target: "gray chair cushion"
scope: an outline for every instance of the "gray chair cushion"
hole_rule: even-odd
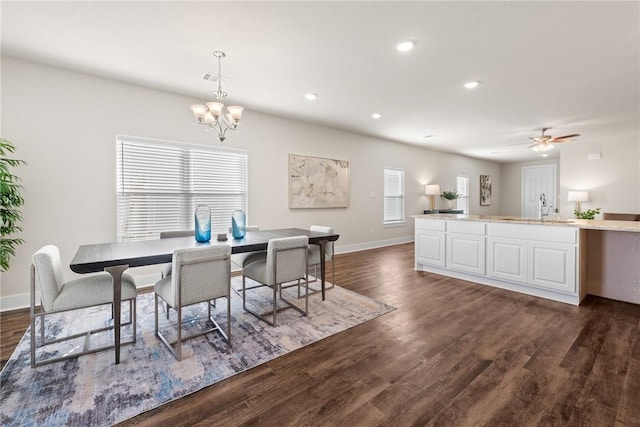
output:
[[[267,251],[259,251],[255,252],[251,252],[236,254],[231,255],[231,262],[237,266],[243,268],[249,264],[257,261],[266,259],[267,255]]]
[[[172,275],[162,279],[155,284],[155,292],[172,307],[177,307],[180,294],[180,305],[185,306],[229,295],[230,283],[230,261],[231,247],[227,245],[216,245],[216,246],[176,250],[173,255],[172,268]]]
[[[110,303],[113,302],[113,283],[112,276],[106,272],[102,272],[79,278],[65,283],[62,290],[54,302],[51,312],[62,311]],[[121,300],[135,299],[137,294],[134,278],[126,273],[122,275]]]
[[[63,311],[111,303],[113,299],[113,283],[112,276],[106,272],[90,274],[68,282],[63,282],[63,272],[59,250],[55,245],[46,245],[33,255],[33,260],[36,276],[40,285],[42,309],[46,312],[52,312]],[[122,277],[122,300],[135,299],[137,293],[133,277],[125,273]]]
[[[309,265],[316,265],[320,264],[320,247],[317,245],[309,245],[309,249],[308,262]],[[332,227],[313,225],[310,227],[310,231],[314,231],[326,233],[334,233],[334,229]],[[328,242],[325,248],[325,257],[326,261],[331,261],[333,254],[333,246],[334,242]]]
[[[285,238],[270,239],[268,245],[266,259],[250,263],[243,270],[243,274],[247,277],[269,286],[273,286],[278,283],[282,283],[306,277],[307,264],[306,259],[306,254],[308,247],[308,236],[297,236]]]
[[[160,239],[182,237],[195,236],[195,230],[178,230],[176,231],[166,231],[160,232]],[[172,265],[171,263],[161,264],[161,278],[167,277],[171,275],[171,271]]]

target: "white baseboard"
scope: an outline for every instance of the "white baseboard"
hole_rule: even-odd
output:
[[[25,293],[21,294],[5,296],[0,298],[0,312],[1,312],[31,307],[30,306],[30,293]],[[40,297],[39,293],[36,293],[36,301],[39,305]]]
[[[414,241],[414,235],[390,239],[382,240],[358,244],[339,246],[334,247],[337,254],[349,253],[412,242]],[[0,312],[15,310],[30,307],[30,293],[11,295],[0,297]],[[143,288],[152,286],[160,277],[159,273],[155,274],[134,275],[137,288]],[[37,292],[36,297],[37,305],[41,298]],[[232,272],[240,270],[236,267]]]
[[[335,249],[335,253],[339,254],[355,252],[366,250],[395,245],[413,242],[414,240],[414,235],[396,238],[369,242],[358,244],[338,246],[336,245]]]

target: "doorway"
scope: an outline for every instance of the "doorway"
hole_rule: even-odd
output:
[[[539,203],[541,195],[546,201],[550,216],[557,207],[556,204],[557,200],[556,193],[557,173],[555,164],[547,164],[549,165],[529,166],[523,166],[522,171],[522,217],[537,218],[539,213]]]

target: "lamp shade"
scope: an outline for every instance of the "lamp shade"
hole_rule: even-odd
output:
[[[426,185],[425,188],[425,195],[439,195],[440,193],[440,186],[438,185]]]
[[[567,200],[571,202],[584,202],[589,201],[588,192],[584,191],[569,191]]]

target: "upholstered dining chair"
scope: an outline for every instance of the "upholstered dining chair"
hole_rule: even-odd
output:
[[[232,264],[233,264],[241,269],[246,265],[252,262],[267,258],[266,257],[266,251],[253,251],[255,252],[250,252],[235,254],[231,255],[231,260]],[[246,231],[259,231],[259,226],[246,226]],[[229,233],[233,232],[231,228],[229,228]]]
[[[166,231],[160,232],[160,239],[172,238],[181,237],[195,236],[195,230],[178,230],[176,231]],[[171,269],[172,263],[165,263],[161,265],[161,277],[163,278],[167,277],[171,275]]]
[[[309,245],[309,252],[308,261],[309,267],[313,267],[313,273],[314,279],[312,283],[318,279],[318,271],[320,267],[321,257],[319,245]],[[325,249],[325,262],[331,262],[332,276],[331,285],[325,289],[332,289],[335,285],[334,242],[327,242]],[[334,228],[326,226],[312,225],[309,230],[312,231],[327,233],[334,233]],[[313,290],[313,294],[321,291],[319,290]]]
[[[243,309],[274,327],[277,326],[277,312],[291,307],[307,317],[308,313],[308,266],[307,262],[308,236],[296,236],[292,237],[270,239],[267,248],[267,255],[265,259],[252,262],[243,268],[242,287]],[[246,277],[272,288],[272,310],[265,313],[259,313],[247,307],[247,294]],[[304,310],[282,296],[283,285],[288,282],[297,281],[298,287],[303,279],[306,286]],[[282,308],[277,307],[278,299],[284,302],[287,306]]]
[[[46,245],[40,249],[32,256],[31,275],[30,330],[31,350],[31,367],[39,366],[113,348],[113,345],[91,348],[90,339],[92,334],[113,329],[112,325],[54,339],[47,340],[45,336],[45,317],[50,314],[113,303],[113,279],[109,273],[103,272],[85,275],[80,278],[65,282],[59,249],[53,245]],[[136,297],[137,293],[134,278],[126,273],[122,275],[121,290],[121,296],[122,302],[129,302],[129,320],[120,326],[132,325],[133,336],[131,341],[121,342],[122,345],[136,343]],[[80,337],[85,337],[84,349],[80,351],[71,350],[63,356],[36,359],[36,348],[73,339]],[[39,284],[41,303],[41,311],[36,314],[36,280]],[[39,317],[40,341],[36,341],[36,321]]]
[[[227,342],[231,346],[231,311],[230,288],[231,279],[230,266],[231,247],[227,245],[217,245],[213,246],[175,250],[173,254],[171,275],[162,279],[155,284],[155,333],[168,348],[177,360],[182,360],[182,343],[187,340],[205,334],[218,331]],[[183,308],[191,305],[207,302],[208,320],[212,322],[213,327],[187,336],[183,336]],[[172,342],[160,332],[158,321],[158,304],[160,298],[170,307],[174,308],[177,314],[176,331],[177,339]],[[226,332],[220,327],[211,314],[212,301],[223,297],[227,298],[227,319]]]

